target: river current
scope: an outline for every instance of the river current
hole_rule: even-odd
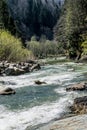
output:
[[[56,120],[60,118],[64,115],[68,113],[69,113],[69,111],[68,107],[72,104],[75,97],[84,96],[82,95],[87,95],[86,92],[66,92],[66,87],[79,82],[87,81],[87,64],[69,62],[67,63],[59,63],[54,65],[50,65],[42,66],[42,69],[31,73],[19,76],[12,76],[0,77],[0,88],[5,87],[10,87],[16,90],[16,94],[15,95],[7,96],[0,96],[0,130],[39,130],[39,126],[40,126],[53,120]],[[36,85],[34,81],[38,80],[46,82],[46,84],[42,85]]]

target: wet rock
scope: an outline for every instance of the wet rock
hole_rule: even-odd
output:
[[[30,69],[31,71],[36,70],[40,70],[41,69],[40,64],[34,64]]]
[[[66,88],[66,91],[74,91],[79,90],[80,91],[87,90],[87,83],[82,82],[82,83],[75,84],[71,86]]]
[[[30,72],[34,70],[38,70],[41,69],[40,64],[39,64],[35,61],[29,60],[31,61],[25,62],[14,63],[10,63],[6,61],[4,61],[0,62],[0,75],[3,76],[7,75],[8,76],[13,75],[17,76],[15,75],[19,75]]]
[[[83,114],[87,113],[87,96],[82,96],[84,97],[81,97],[74,99],[73,107],[72,105],[70,108],[72,112],[72,113],[79,114]]]
[[[5,89],[0,91],[0,95],[9,95],[17,93],[14,91],[16,90],[14,90],[11,88],[5,88]]]
[[[24,74],[24,70],[14,67],[8,67],[10,68],[6,68],[4,72],[5,74],[9,76],[12,75],[17,75]]]
[[[24,66],[20,68],[26,72],[26,73],[30,72],[30,67],[28,66]]]
[[[42,82],[38,80],[34,82],[36,83],[35,84],[39,85],[46,84],[46,82]]]

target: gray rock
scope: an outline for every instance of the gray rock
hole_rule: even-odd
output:
[[[9,95],[17,93],[14,91],[16,90],[14,90],[11,88],[5,88],[5,89],[0,91],[0,95]]]
[[[34,82],[36,83],[35,84],[39,85],[46,84],[46,82],[42,82],[38,80]]]
[[[30,69],[31,71],[36,70],[40,70],[41,69],[40,64],[34,64]]]
[[[10,68],[6,68],[4,72],[5,74],[9,76],[12,75],[18,75],[26,73],[24,71],[24,70],[14,67],[8,67]]]
[[[83,114],[87,113],[87,96],[83,96],[85,97],[81,97],[74,99],[73,107],[72,105],[70,108],[72,112],[72,113],[79,114]]]
[[[66,88],[66,91],[74,91],[79,90],[80,91],[87,90],[87,83],[82,82],[82,83],[75,84],[71,86]]]
[[[14,75],[12,76],[16,75],[15,76],[18,75],[19,75],[30,72],[34,70],[37,70],[41,69],[40,64],[36,63],[36,60],[35,62],[31,60],[27,62],[25,62],[13,63],[9,63],[6,61],[0,62],[0,74],[1,76],[5,76],[5,75],[9,76]]]
[[[20,68],[26,72],[26,73],[30,72],[30,70],[29,66],[23,66]]]

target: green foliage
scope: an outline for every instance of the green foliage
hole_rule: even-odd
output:
[[[8,1],[6,0],[0,0],[0,29],[5,29],[9,30],[12,34],[15,34],[17,32],[16,29],[14,22],[9,12],[8,7],[6,2]]]
[[[32,51],[35,57],[39,57],[40,49],[40,43],[35,40],[32,38],[32,40],[28,43],[27,44],[27,48]]]
[[[75,59],[76,57],[81,58],[77,55],[79,54],[80,56],[82,52],[82,47],[81,45],[83,41],[84,37],[83,39],[83,34],[86,32],[87,28],[87,20],[86,22],[87,14],[87,1],[85,0],[65,0],[64,6],[62,12],[60,19],[57,24],[55,28],[54,27],[54,31],[55,35],[54,35],[56,40],[60,41],[63,48],[66,48],[64,49],[68,50],[69,57]]]
[[[22,44],[20,40],[11,35],[8,31],[0,30],[0,60],[16,61],[24,61],[32,57],[32,55],[31,51],[29,51],[26,49],[22,47]]]
[[[83,51],[82,55],[87,55],[87,40],[85,40],[82,44]]]
[[[57,55],[63,52],[63,50],[61,48],[58,44],[58,43],[53,41],[47,40],[46,39],[43,35],[40,40],[41,41],[37,41],[35,37],[33,36],[31,39],[31,41],[26,43],[27,44],[27,48],[32,51],[35,57],[42,58],[48,57],[53,55]]]

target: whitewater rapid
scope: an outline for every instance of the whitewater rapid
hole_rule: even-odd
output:
[[[35,126],[41,125],[45,123],[47,123],[53,120],[61,118],[64,114],[68,113],[69,111],[68,107],[73,103],[73,99],[78,96],[80,96],[79,92],[66,92],[65,88],[70,85],[81,81],[86,81],[87,73],[87,68],[85,64],[70,63],[66,63],[60,64],[53,65],[42,66],[42,69],[39,71],[35,71],[35,72],[19,76],[12,76],[0,77],[0,84],[1,88],[6,87],[10,87],[16,89],[17,92],[16,95],[8,96],[1,96],[0,103],[0,130],[30,130]],[[34,84],[36,80],[45,81],[47,84],[39,86]],[[86,95],[86,93],[82,91],[82,95]]]

